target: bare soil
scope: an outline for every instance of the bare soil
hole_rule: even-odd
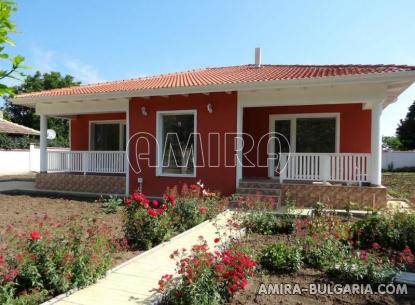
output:
[[[122,223],[122,215],[121,211],[115,214],[106,214],[102,211],[100,203],[94,202],[71,200],[60,198],[39,197],[20,195],[6,195],[0,194],[0,230],[9,224],[13,225],[16,229],[24,231],[29,230],[31,225],[37,216],[41,216],[47,213],[49,218],[59,223],[68,221],[72,216],[81,216],[84,218],[96,219],[105,223],[110,227],[112,234],[114,238],[123,238]],[[137,255],[140,251],[125,251],[123,252],[118,252],[114,254],[114,266]]]
[[[311,294],[307,293],[295,294],[258,294],[261,283],[264,283],[267,288],[269,284],[291,284],[293,286],[298,284],[300,288],[308,288],[310,284],[337,284],[323,272],[319,270],[308,268],[304,268],[294,274],[268,274],[265,270],[260,270],[259,274],[251,279],[247,288],[236,295],[230,304],[234,305],[239,304],[250,305],[248,304],[265,305],[283,304],[286,305],[316,305],[320,304],[333,305],[331,304],[348,305],[352,304],[361,305],[372,305],[376,304],[389,305],[393,305],[402,304],[406,305],[415,304],[415,288],[408,287],[408,295],[351,294],[336,295],[332,294]],[[289,237],[280,235],[266,236],[255,234],[249,234],[244,238],[243,243],[255,247],[255,254],[259,254],[261,250],[270,245],[277,242],[287,242]]]

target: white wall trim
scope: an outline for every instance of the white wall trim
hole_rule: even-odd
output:
[[[157,161],[156,172],[156,176],[173,177],[196,177],[197,173],[197,113],[197,109],[185,109],[181,110],[176,110],[156,111],[156,135],[157,143],[156,151]],[[162,173],[162,166],[163,162],[162,157],[164,141],[162,137],[162,119],[161,121],[163,115],[176,115],[187,114],[193,114],[194,118],[194,135],[193,139],[194,153],[193,151],[194,157],[194,169],[192,174],[178,174]]]

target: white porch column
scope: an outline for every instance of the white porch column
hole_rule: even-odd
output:
[[[242,178],[243,164],[242,166],[243,151],[242,153],[243,145],[243,141],[242,137],[243,131],[243,107],[238,98],[237,111],[237,116],[236,137],[237,137],[236,142],[236,153],[235,157],[236,167],[236,188],[240,187],[239,186],[239,182]]]
[[[126,174],[125,191],[125,195],[128,196],[129,194],[130,171],[129,154],[129,145],[128,145],[130,137],[130,126],[129,121],[130,123],[129,109],[129,105],[127,106],[126,117],[126,128],[125,139],[126,149],[125,153],[126,171],[125,176]]]
[[[47,166],[48,168],[47,161],[47,116],[42,114],[41,116],[40,114],[40,172],[44,172],[43,173],[47,172]]]
[[[380,120],[383,109],[383,103],[379,102],[372,105],[371,116],[371,161],[372,159],[371,165],[370,182],[375,185],[381,185],[381,179],[382,157],[382,145],[381,128],[381,124]]]

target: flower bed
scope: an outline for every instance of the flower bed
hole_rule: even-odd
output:
[[[198,184],[177,192],[177,188],[172,188],[160,201],[147,199],[144,194],[134,193],[123,201],[116,198],[111,198],[103,202],[101,211],[104,217],[117,217],[122,214],[122,230],[116,234],[103,222],[94,218],[75,216],[63,222],[57,222],[45,215],[39,216],[33,225],[20,226],[24,229],[16,229],[10,224],[4,231],[0,231],[0,304],[38,304],[54,296],[74,288],[87,286],[103,276],[110,267],[114,265],[114,255],[127,247],[133,250],[147,250],[179,233],[212,217],[221,211],[218,207],[225,208],[227,200],[210,193],[206,194],[202,184]]]
[[[259,294],[261,283],[270,284],[284,284],[298,285],[303,288],[308,288],[310,284],[364,284],[370,284],[375,291],[382,284],[390,284],[397,272],[414,269],[414,256],[411,250],[414,215],[397,213],[390,215],[380,214],[370,215],[361,220],[324,213],[320,204],[311,217],[293,217],[294,229],[291,234],[280,234],[278,230],[266,230],[279,226],[282,217],[265,210],[260,211],[256,209],[248,214],[242,214],[238,216],[247,229],[247,235],[242,241],[243,246],[252,248],[255,258],[260,264],[260,272],[252,279],[248,289],[236,295],[230,304],[274,304],[278,303],[289,304],[366,304],[370,303],[393,304],[411,304],[415,296],[415,289],[408,287],[408,295],[394,295],[350,294],[340,295],[320,294],[314,295],[306,293],[294,294]]]

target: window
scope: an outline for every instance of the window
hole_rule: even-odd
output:
[[[159,112],[157,122],[158,158],[158,175],[187,176],[195,176],[195,143],[196,139],[195,135],[196,129],[196,115],[195,111],[171,111],[167,112]]]
[[[336,118],[298,118],[296,124],[297,122],[296,133],[296,152],[301,153],[334,153],[336,149]]]
[[[126,131],[125,126],[125,122],[91,122],[90,127],[90,149],[96,151],[118,151],[125,150],[125,133]]]

